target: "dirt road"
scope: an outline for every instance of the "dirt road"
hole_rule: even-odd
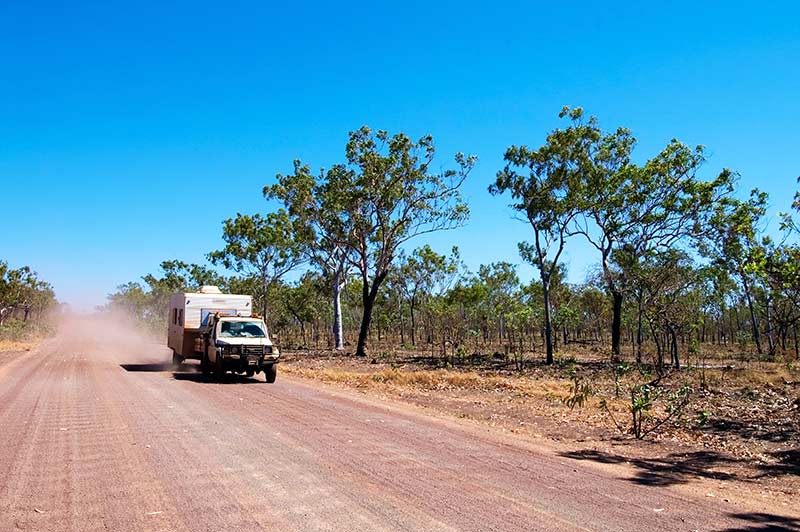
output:
[[[0,530],[209,530],[796,530],[800,521],[667,487],[639,485],[610,470],[566,458],[482,429],[428,417],[416,411],[282,377],[272,386],[255,379],[219,384],[206,382],[191,367],[171,368],[162,349],[109,336],[97,340],[95,326],[85,322],[33,352],[21,354],[0,368]]]

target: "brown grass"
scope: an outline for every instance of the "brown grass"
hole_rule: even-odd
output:
[[[0,339],[0,352],[27,351],[34,349],[41,343],[42,339],[19,341],[21,340],[6,340]]]
[[[335,368],[306,368],[288,364],[281,368],[284,372],[307,378],[359,388],[381,388],[390,387],[411,388],[422,391],[441,391],[470,390],[484,392],[495,392],[510,393],[521,396],[536,396],[558,398],[565,396],[568,390],[568,381],[558,380],[538,380],[534,383],[529,379],[487,375],[474,371],[456,371],[444,369],[430,370],[412,370],[384,369],[373,372],[352,371]]]

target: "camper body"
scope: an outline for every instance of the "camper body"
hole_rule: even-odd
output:
[[[270,339],[266,325],[262,319],[253,313],[251,295],[222,294],[217,287],[203,286],[197,293],[176,293],[171,296],[169,309],[168,346],[173,351],[173,364],[180,364],[186,359],[200,359],[203,373],[207,375],[212,373],[219,379],[228,371],[251,376],[264,371],[267,382],[275,381],[279,352]]]

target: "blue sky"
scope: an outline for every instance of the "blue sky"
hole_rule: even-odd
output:
[[[800,170],[800,11],[797,2],[675,2],[633,7],[603,3],[413,3],[308,3],[226,2],[113,3],[109,2],[42,3],[17,1],[0,6],[0,180],[3,212],[0,257],[15,266],[29,264],[54,285],[58,296],[78,308],[92,308],[118,285],[156,270],[161,260],[173,258],[196,262],[220,245],[221,221],[240,212],[266,211],[260,189],[299,157],[316,168],[342,160],[347,132],[363,124],[416,136],[434,134],[443,167],[457,150],[475,154],[481,159],[464,190],[473,211],[468,227],[426,240],[442,252],[457,244],[470,267],[498,260],[518,261],[516,243],[527,237],[526,226],[510,219],[507,199],[490,197],[487,192],[509,143],[539,145],[548,131],[559,125],[557,114],[562,105],[582,106],[608,128],[625,125],[639,138],[637,157],[645,160],[672,138],[707,146],[710,158],[702,173],[709,178],[726,166],[741,172],[742,195],[755,185],[771,193],[771,215],[788,210]],[[597,258],[577,240],[569,246],[570,279],[580,282]]]

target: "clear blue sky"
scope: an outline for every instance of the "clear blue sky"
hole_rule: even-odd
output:
[[[442,252],[457,243],[470,267],[498,260],[518,261],[516,243],[527,235],[525,226],[510,219],[506,199],[490,197],[486,191],[509,143],[540,145],[562,105],[581,105],[606,127],[629,126],[639,139],[638,158],[650,157],[672,137],[708,147],[711,157],[703,172],[709,176],[728,166],[740,172],[742,192],[758,185],[770,193],[774,213],[788,209],[800,170],[800,12],[797,2],[676,2],[630,7],[602,3],[466,2],[441,3],[311,3],[99,2],[45,3],[16,1],[0,6],[0,180],[2,199],[0,257],[15,266],[29,264],[54,285],[59,297],[79,308],[91,308],[118,285],[155,270],[168,257],[196,262],[220,245],[221,220],[236,214],[267,209],[260,190],[299,157],[317,168],[341,160],[347,132],[363,124],[413,135],[434,134],[444,166],[456,150],[477,154],[481,160],[465,189],[473,214],[467,228],[429,239]],[[572,280],[581,281],[596,257],[577,241],[569,249]]]

